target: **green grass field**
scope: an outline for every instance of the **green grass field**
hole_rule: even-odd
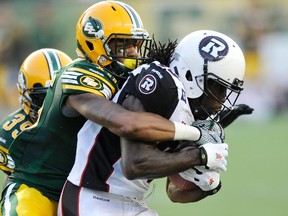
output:
[[[226,129],[226,141],[229,145],[228,170],[222,174],[222,181],[223,185],[221,191],[214,196],[209,197],[197,203],[183,204],[172,203],[166,196],[165,189],[165,179],[155,180],[156,189],[154,195],[149,198],[149,206],[159,212],[160,216],[184,216],[188,215],[215,216],[287,216],[288,208],[288,116],[281,116],[269,121],[258,123],[243,121],[240,120]]]
[[[173,216],[177,215],[182,216],[191,215],[212,216],[284,216],[288,214],[288,120],[288,116],[280,116],[272,120],[259,123],[255,123],[240,121],[231,126],[226,129],[226,141],[229,145],[228,170],[221,175],[223,186],[219,193],[206,199],[196,203],[182,204],[172,203],[167,197],[165,191],[165,180],[156,180],[156,191],[150,201],[150,206],[154,209],[158,211],[161,216]]]

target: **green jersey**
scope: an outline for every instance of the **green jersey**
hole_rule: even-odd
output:
[[[48,91],[38,120],[34,125],[20,134],[14,141],[9,151],[15,162],[15,168],[13,174],[9,177],[9,182],[23,183],[35,188],[48,197],[57,201],[59,200],[60,194],[63,186],[74,162],[77,140],[77,133],[86,120],[83,116],[76,116],[68,117],[64,116],[62,111],[63,105],[68,96],[73,94],[90,93],[96,94],[111,99],[118,89],[117,84],[117,80],[108,72],[96,65],[83,60],[73,62],[69,65],[61,69],[51,87]]]
[[[4,171],[6,173],[10,175],[14,168],[14,162],[8,153],[8,150],[11,145],[13,141],[20,132],[29,127],[33,124],[31,118],[27,115],[23,109],[20,109],[12,113],[5,119],[0,123],[0,169]]]

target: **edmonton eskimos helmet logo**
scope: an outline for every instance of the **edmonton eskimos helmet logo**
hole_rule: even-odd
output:
[[[95,38],[97,34],[98,31],[103,29],[103,27],[102,23],[98,20],[97,19],[88,19],[84,25],[83,26],[83,32],[85,35],[86,36],[90,38]],[[91,24],[92,21],[93,22],[93,24],[92,26],[92,22]],[[90,21],[91,20],[91,21],[91,22]]]
[[[206,36],[199,44],[199,51],[201,56],[209,61],[218,61],[224,58],[227,54],[229,50],[229,48],[227,42],[223,39],[217,36]]]

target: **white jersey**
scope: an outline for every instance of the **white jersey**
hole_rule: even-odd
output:
[[[150,179],[128,180],[123,174],[120,164],[121,156],[120,145],[120,141],[119,137],[113,134],[107,129],[89,120],[88,120],[78,134],[77,150],[75,163],[68,177],[70,182],[78,186],[125,196],[141,200],[148,189]],[[188,101],[185,94],[184,88],[178,77],[167,67],[162,65],[158,62],[154,62],[148,65],[143,65],[133,71],[121,89],[114,98],[113,101],[121,104],[127,95],[133,95],[141,101],[146,111],[155,113],[173,121],[180,122],[184,124],[191,125],[194,120]]]

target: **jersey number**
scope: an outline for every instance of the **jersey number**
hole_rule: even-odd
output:
[[[21,122],[25,119],[25,116],[21,114],[16,114],[18,115],[15,115],[14,119],[10,121],[8,121],[3,125],[3,129],[7,131],[9,131],[13,129],[17,124],[21,123],[19,128],[20,128],[20,131],[22,131],[31,126],[32,124],[31,122],[27,121],[26,121],[22,123]],[[19,130],[17,129],[15,129],[12,133],[12,137],[15,139],[18,134],[19,134]]]

